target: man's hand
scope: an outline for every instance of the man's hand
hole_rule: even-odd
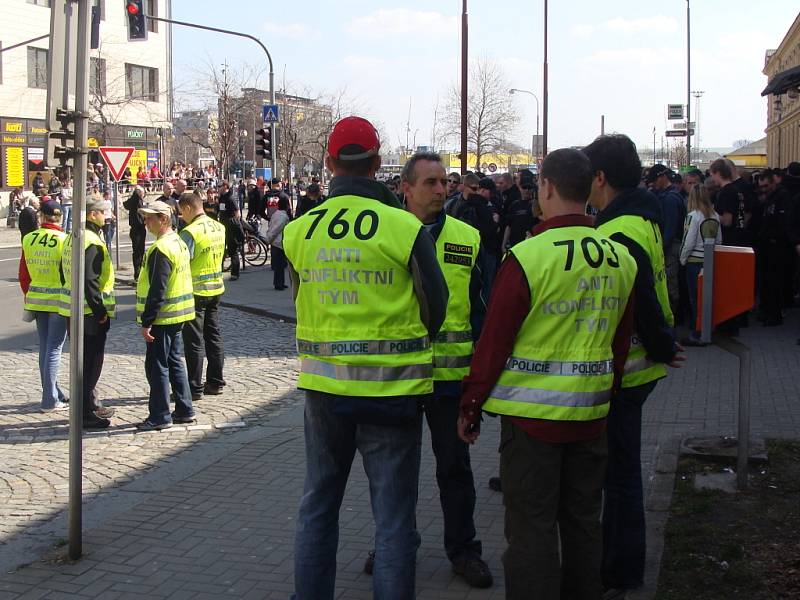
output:
[[[99,324],[105,324],[108,320],[108,314],[104,314],[102,318],[98,320]]]
[[[677,352],[671,361],[667,365],[673,368],[681,368],[686,360],[686,355],[682,353],[685,352],[685,348],[677,343],[675,344]]]
[[[141,334],[144,340],[148,343],[149,343],[153,342],[155,338],[150,334],[151,328],[151,327],[147,326],[149,327],[142,327],[141,330]]]
[[[460,416],[457,422],[457,427],[459,438],[465,442],[470,444],[474,444],[480,434],[480,425],[477,423],[470,423],[462,416]]]

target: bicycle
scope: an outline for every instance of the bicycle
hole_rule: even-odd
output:
[[[244,264],[243,266],[247,265],[255,267],[260,267],[266,264],[268,256],[268,249],[266,244],[260,237],[245,228],[245,240],[242,248],[240,247]],[[230,258],[226,250],[223,260],[223,271],[230,271]]]

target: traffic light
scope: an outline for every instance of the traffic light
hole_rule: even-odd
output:
[[[255,134],[259,137],[256,141],[256,154],[263,157],[266,160],[272,160],[273,156],[272,135],[272,131],[271,127],[266,127],[258,130]]]
[[[126,0],[126,9],[128,28],[128,41],[147,41],[147,27],[144,6],[144,0]]]

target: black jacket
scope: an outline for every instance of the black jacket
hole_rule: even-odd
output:
[[[448,299],[448,292],[445,280],[437,260],[434,239],[421,225],[413,245],[408,267],[412,274],[414,290],[420,305],[420,317],[432,338],[437,334],[444,321]],[[338,396],[321,393],[330,402],[334,413],[352,419],[356,422],[386,425],[403,426],[417,418],[419,408],[418,401],[424,397],[407,396],[389,397]],[[346,195],[354,195],[375,200],[391,207],[403,210],[395,195],[383,184],[375,180],[362,177],[338,176],[331,180],[329,198]],[[299,275],[290,263],[290,273],[294,289],[299,287]]]
[[[138,213],[138,209],[144,206],[143,200],[142,200],[135,191],[123,204],[123,206],[129,213],[129,224],[131,229],[145,230],[144,218]]]
[[[677,352],[672,329],[667,322],[656,294],[655,282],[652,264],[646,252],[641,246],[622,231],[618,231],[608,236],[613,240],[624,245],[636,262],[638,270],[634,286],[634,318],[636,331],[650,358],[655,361],[665,363],[670,362]],[[607,207],[596,216],[596,227],[618,218],[627,215],[639,216],[655,224],[662,230],[662,210],[658,198],[648,191],[640,188],[622,190]]]

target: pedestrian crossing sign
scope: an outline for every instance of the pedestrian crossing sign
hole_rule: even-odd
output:
[[[277,104],[264,104],[263,107],[263,123],[275,123],[279,122],[279,108]]]

